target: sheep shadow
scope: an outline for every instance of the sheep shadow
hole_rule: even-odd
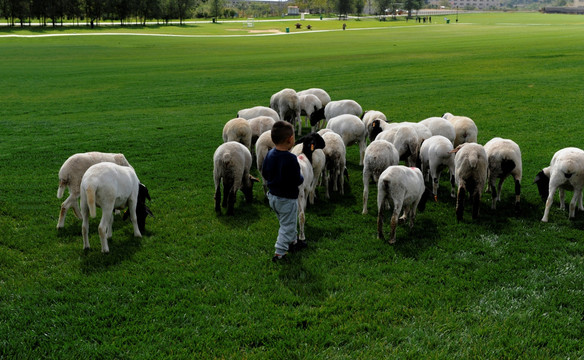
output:
[[[413,228],[409,229],[409,224],[400,222],[396,231],[396,242],[391,245],[396,253],[405,258],[418,259],[420,255],[427,251],[430,248],[437,246],[437,243],[440,237],[436,223],[428,217],[426,217],[422,214],[417,214],[416,217]],[[389,222],[385,222],[387,226],[384,226],[384,234],[387,242],[389,231]]]
[[[238,198],[234,206],[234,215],[226,215],[227,208],[221,208],[221,213],[217,213],[216,214],[213,201],[213,206],[212,210],[216,215],[217,220],[224,225],[232,227],[245,228],[251,224],[259,221],[259,207],[264,207],[266,204],[255,195],[252,202],[248,203],[242,198]]]

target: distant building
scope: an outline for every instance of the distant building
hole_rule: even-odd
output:
[[[287,15],[298,15],[300,14],[298,6],[288,6],[288,10]]]
[[[462,9],[467,8],[486,9],[495,8],[499,8],[503,7],[503,2],[500,0],[452,0],[450,1],[452,8],[457,8]]]
[[[584,1],[580,0],[574,0],[574,7],[584,7]]]

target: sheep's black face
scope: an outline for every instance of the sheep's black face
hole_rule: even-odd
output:
[[[420,201],[418,204],[418,208],[420,211],[424,211],[426,206],[427,201],[428,199],[433,197],[433,193],[432,190],[426,187],[424,192],[421,197]]]
[[[540,196],[544,202],[546,201],[549,195],[549,184],[550,180],[549,177],[541,170],[536,176],[534,182],[538,187],[538,189]]]
[[[324,120],[325,118],[324,111],[324,107],[314,112],[310,115],[310,122],[311,126],[315,126],[320,120]]]
[[[145,225],[146,217],[149,215],[153,216],[151,210],[147,207],[145,203],[146,199],[151,200],[148,190],[144,185],[140,183],[139,188],[136,210],[137,222],[141,233],[145,232]]]
[[[380,122],[383,120],[374,120],[369,126],[371,127],[370,136],[370,140],[373,141],[374,141],[378,134],[382,132],[382,130],[380,124]]]

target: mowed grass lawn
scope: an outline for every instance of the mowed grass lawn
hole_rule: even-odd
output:
[[[279,36],[245,37],[72,36],[0,39],[0,358],[160,359],[165,358],[375,359],[382,358],[522,358],[527,359],[578,358],[584,355],[584,214],[578,211],[573,221],[554,203],[549,223],[541,223],[543,204],[532,181],[557,150],[570,146],[583,147],[584,18],[576,16],[521,14],[462,14],[458,24],[437,19],[425,26],[409,22],[348,21],[348,30]],[[413,229],[400,224],[394,246],[376,238],[376,189],[370,192],[368,215],[362,215],[362,182],[357,145],[348,149],[349,180],[343,197],[336,193],[326,201],[321,186],[316,204],[308,207],[306,229],[309,247],[280,265],[270,262],[278,226],[259,185],[254,188],[254,202],[246,205],[240,192],[233,217],[215,215],[212,154],[221,143],[222,126],[242,108],[269,104],[270,96],[286,86],[298,90],[313,87],[325,88],[333,99],[355,99],[366,109],[382,110],[392,121],[417,121],[446,112],[472,117],[478,125],[480,144],[496,136],[513,139],[521,146],[523,158],[522,214],[513,214],[513,181],[506,182],[498,209],[490,210],[490,194],[483,195],[480,218],[473,221],[467,208],[463,222],[457,223],[446,177],[442,178],[438,203],[429,203],[425,212],[419,213]],[[134,238],[131,225],[116,217],[109,255],[101,255],[96,218],[90,221],[91,252],[82,250],[81,223],[70,211],[64,229],[55,230],[61,201],[56,198],[59,168],[69,155],[87,151],[123,152],[152,196],[150,206],[156,217],[148,219],[143,239]],[[226,34],[227,24],[194,26],[111,29],[0,29],[0,34],[119,32],[195,34]],[[256,26],[283,30],[289,22]],[[339,21],[321,22],[332,29],[340,28]]]

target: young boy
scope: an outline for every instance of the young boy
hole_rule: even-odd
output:
[[[276,147],[269,151],[262,164],[262,175],[266,179],[269,190],[267,194],[271,208],[276,212],[280,226],[275,247],[275,254],[271,261],[275,262],[284,258],[288,250],[305,247],[305,243],[297,243],[297,219],[299,187],[304,181],[296,156],[288,151],[293,147],[295,142],[293,125],[284,121],[278,121],[272,126],[271,137]]]

